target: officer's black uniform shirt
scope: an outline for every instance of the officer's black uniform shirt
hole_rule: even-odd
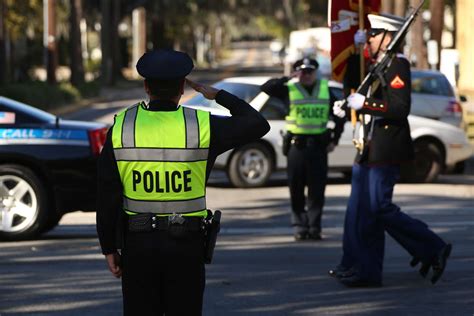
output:
[[[280,78],[274,78],[269,80],[260,87],[261,90],[271,96],[278,98],[283,101],[287,108],[287,112],[289,112],[289,107],[290,103],[289,96],[289,90],[286,84],[290,78],[285,76]],[[329,112],[329,117],[335,124],[334,128],[330,134],[330,141],[338,144],[341,135],[343,131],[344,127],[345,120],[333,115],[332,106],[337,99],[332,93],[329,88],[330,98],[329,103],[330,107]],[[309,87],[303,86],[308,92],[311,95],[315,85]]]
[[[396,164],[411,161],[414,157],[414,152],[408,120],[411,106],[411,75],[409,62],[403,55],[399,54],[393,60],[384,75],[386,83],[385,87],[378,86],[371,96],[366,99],[362,108],[358,113],[371,115],[376,118],[372,131],[369,131],[373,124],[369,123],[365,126],[365,135],[371,134],[371,139],[367,150],[362,156],[358,155],[355,160],[358,162],[365,162],[371,164]],[[360,81],[358,75],[360,67],[358,60],[358,55],[353,55],[348,61],[348,66],[344,82],[345,88],[345,94],[349,93],[349,89],[358,87]],[[367,91],[361,91],[365,96]]]
[[[230,149],[247,143],[260,138],[268,132],[270,127],[267,121],[250,104],[221,89],[216,96],[216,102],[230,110],[232,117],[224,117],[211,115],[210,120],[211,137],[206,174],[206,183],[218,155]],[[97,217],[97,230],[103,254],[108,254],[116,252],[117,224],[118,218],[124,213],[122,209],[122,185],[114,155],[111,137],[112,127],[108,132],[105,144],[98,161],[98,194]],[[149,103],[149,111],[173,111],[177,109],[177,105],[170,101],[162,101],[156,100]]]

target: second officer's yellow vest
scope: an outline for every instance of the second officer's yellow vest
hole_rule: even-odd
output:
[[[143,213],[152,213],[166,215],[177,213],[193,216],[207,216],[205,193],[206,170],[210,140],[210,112],[196,110],[179,106],[176,111],[150,111],[146,109],[144,103],[139,103],[118,114],[115,119],[112,132],[112,142],[119,172],[123,187],[123,208],[128,214]]]
[[[314,86],[311,96],[308,92],[299,82],[288,82],[287,84],[289,92],[290,106],[289,114],[286,118],[286,127],[288,131],[294,134],[307,134],[312,135],[324,133],[327,129],[326,125],[329,119],[329,99],[328,80],[317,80],[315,88]]]

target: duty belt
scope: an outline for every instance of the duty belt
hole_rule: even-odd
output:
[[[129,216],[127,225],[128,231],[133,232],[149,232],[155,230],[168,230],[174,228],[178,226],[183,228],[187,231],[201,231],[204,227],[204,221],[202,217],[194,216],[183,216],[180,214],[175,214],[168,216],[157,216],[150,213],[140,214]]]
[[[290,144],[297,147],[301,148],[308,147],[313,147],[322,144],[326,145],[324,143],[327,137],[326,133],[323,134],[313,135],[299,135],[295,134],[291,136],[290,140]]]

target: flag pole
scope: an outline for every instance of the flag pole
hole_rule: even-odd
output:
[[[360,44],[359,47],[359,52],[360,72],[360,82],[362,82],[365,76],[365,70],[364,49],[364,44]],[[358,9],[359,15],[359,30],[364,30],[365,26],[364,25],[365,20],[364,11],[364,7],[363,0],[359,0],[359,11]]]
[[[360,73],[359,74],[360,78],[360,82],[362,82],[365,76],[364,74],[365,72],[365,62],[363,52],[364,46],[365,45],[361,44],[356,48],[360,51],[359,52]],[[358,8],[359,26],[359,30],[364,30],[364,7],[363,0],[359,0]],[[357,123],[357,117],[355,109],[351,109],[351,123],[354,129]],[[355,91],[350,91],[353,92]]]

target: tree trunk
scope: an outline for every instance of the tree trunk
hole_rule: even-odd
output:
[[[44,39],[45,55],[45,67],[47,71],[47,82],[51,84],[56,84],[57,53],[56,36],[55,2],[55,0],[44,0],[44,31],[45,35]]]
[[[6,81],[6,67],[7,63],[6,58],[6,30],[5,26],[6,6],[5,0],[0,0],[0,85],[4,84]]]
[[[393,14],[394,12],[394,5],[393,0],[382,0],[381,3],[381,12],[387,13],[389,14]]]
[[[82,46],[81,39],[80,22],[82,18],[82,0],[70,0],[70,6],[71,10],[70,19],[70,51],[71,57],[70,61],[71,77],[71,85],[77,86],[84,82],[84,70],[82,54]]]
[[[420,13],[413,23],[410,33],[410,40],[411,38],[410,47],[410,60],[417,68],[428,69],[426,44],[423,38],[423,26],[422,13],[420,10]],[[419,0],[410,0],[410,6],[415,7],[419,4]]]
[[[292,4],[290,0],[283,0],[283,6],[286,18],[286,19],[288,22],[288,26],[292,29],[294,29],[296,25],[295,19],[293,11]]]
[[[111,52],[113,60],[112,66],[113,76],[113,81],[114,85],[118,78],[122,78],[122,71],[121,73],[122,65],[122,61],[120,47],[120,40],[118,32],[118,26],[120,22],[120,8],[121,4],[120,1],[113,0],[112,3],[112,14],[110,35],[111,37],[111,47],[112,51]]]
[[[430,39],[435,40],[438,45],[438,60],[440,60],[441,44],[441,40],[444,23],[444,12],[445,0],[438,0],[436,1],[430,1],[430,5],[431,17],[429,25],[431,34]],[[439,63],[435,66],[439,69]]]
[[[392,14],[397,16],[404,17],[406,14],[406,0],[382,0],[381,3],[381,8],[380,12],[385,13]]]
[[[114,84],[113,67],[113,55],[111,51],[111,39],[112,25],[111,21],[112,5],[111,0],[101,0],[102,23],[101,24],[101,50],[102,54],[101,69],[101,74],[103,85],[110,86]]]
[[[404,17],[406,14],[406,1],[404,0],[395,0],[394,3],[394,9],[393,14],[400,17]]]

